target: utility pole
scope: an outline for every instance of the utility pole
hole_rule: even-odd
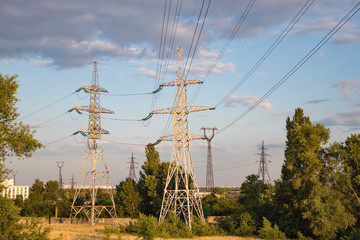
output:
[[[63,187],[62,172],[62,168],[64,164],[64,161],[58,161],[56,162],[59,169],[59,192],[61,197],[62,197],[63,191]]]
[[[200,220],[205,221],[200,198],[199,191],[194,170],[189,144],[190,140],[200,139],[204,139],[204,135],[194,134],[189,134],[188,129],[188,113],[214,109],[213,107],[193,106],[187,105],[187,97],[186,86],[192,84],[202,84],[201,80],[187,80],[184,75],[185,69],[183,63],[181,47],[179,48],[178,61],[178,68],[175,81],[167,82],[161,84],[162,87],[167,86],[175,86],[175,99],[173,107],[150,111],[150,114],[173,114],[174,118],[174,124],[173,135],[159,137],[158,141],[173,141],[173,146],[170,163],[165,186],[161,209],[159,219],[161,223],[165,218],[169,209],[173,209],[177,216],[181,216],[185,221],[191,230],[192,215],[194,209]]]
[[[265,152],[268,150],[264,145],[264,141],[262,141],[262,146],[260,149],[259,147],[260,153],[256,154],[260,156],[260,160],[259,164],[258,175],[264,183],[266,182],[270,183],[271,181],[271,180],[268,168],[267,162],[271,162],[265,158],[268,156],[271,156]],[[265,175],[267,175],[268,179],[269,180],[265,181]]]
[[[16,180],[15,182],[17,173],[18,172],[14,171],[12,173],[14,182],[14,186],[16,186]]]
[[[114,112],[110,110],[101,107],[100,102],[100,93],[108,93],[108,91],[100,87],[96,61],[95,61],[93,70],[91,86],[82,86],[82,90],[90,93],[90,106],[76,106],[72,109],[89,112],[88,128],[82,129],[75,133],[80,133],[84,136],[87,136],[86,147],[78,179],[71,210],[70,217],[72,221],[80,212],[84,212],[93,227],[103,211],[107,212],[112,218],[116,218],[116,213],[114,200],[111,186],[109,178],[109,172],[104,154],[104,151],[102,141],[102,134],[110,134],[107,130],[101,128],[101,114],[114,114]],[[111,205],[96,205],[97,194],[100,184],[100,180],[104,184],[110,199]],[[76,201],[84,187],[90,188],[91,201],[86,201],[81,205],[76,205]],[[99,171],[97,164],[100,159],[103,164],[103,170]],[[86,165],[89,159],[90,164]],[[84,184],[86,180],[86,185]]]
[[[207,128],[203,127],[200,129],[204,131],[204,136],[208,143],[207,160],[207,165],[206,184],[206,191],[213,191],[214,187],[213,165],[212,160],[211,142],[214,136],[214,134],[215,130],[219,130],[216,127],[212,128]],[[206,134],[206,130],[212,130],[212,134],[209,138]]]
[[[135,158],[134,157],[132,152],[132,155],[130,159],[131,159],[129,171],[129,178],[133,180],[135,182],[137,182],[137,179],[135,171],[135,164],[139,164],[133,160],[137,159]]]

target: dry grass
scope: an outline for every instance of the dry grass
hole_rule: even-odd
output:
[[[55,223],[49,224],[44,222],[43,225],[51,229],[49,236],[51,239],[68,240],[87,240],[104,239],[105,234],[101,233],[105,226],[109,226],[109,224],[98,224],[93,227],[91,227],[89,223],[72,223],[74,224],[66,223]],[[208,237],[201,237],[181,239],[181,240],[255,240],[257,239],[249,237],[243,238],[245,237],[223,236],[212,236]],[[120,239],[117,235],[114,234],[110,236],[110,240],[115,240],[119,239],[126,240],[136,240],[141,238],[135,236],[129,235],[122,235]],[[160,240],[160,238],[156,238],[156,240]],[[175,239],[166,239],[169,240],[175,240]],[[180,239],[176,239],[176,240],[180,240]]]

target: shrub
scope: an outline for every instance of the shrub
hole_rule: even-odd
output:
[[[197,236],[220,236],[224,235],[224,231],[220,228],[214,225],[212,225],[206,222],[202,222],[199,218],[195,217],[194,216],[192,223],[192,233]]]
[[[312,240],[312,238],[303,236],[304,235],[300,232],[297,232],[297,240]]]
[[[148,216],[141,214],[140,215],[135,226],[136,234],[139,236],[143,237],[144,240],[152,240],[156,236],[158,231],[157,220],[156,218],[152,216]]]
[[[256,230],[256,225],[255,221],[249,213],[246,212],[242,213],[233,219],[234,220],[229,223],[229,228],[230,232],[234,233],[234,234],[242,236],[246,236],[253,235],[253,234]]]
[[[258,233],[260,238],[267,239],[272,239],[277,240],[282,239],[286,239],[286,237],[284,233],[280,231],[277,225],[275,223],[273,228],[271,225],[271,222],[269,221],[264,217],[263,218],[263,227],[261,228],[260,229]]]
[[[159,224],[159,232],[158,236],[164,238],[189,238],[193,236],[191,231],[184,221],[183,221],[178,217],[176,215],[173,211],[169,211],[165,220]]]

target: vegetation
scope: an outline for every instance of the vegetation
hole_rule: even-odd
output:
[[[5,75],[4,77],[0,72],[0,192],[2,191],[3,187],[1,183],[9,171],[4,164],[5,159],[10,156],[20,158],[25,158],[30,157],[35,150],[43,147],[40,142],[33,137],[34,131],[30,131],[30,127],[19,122],[19,123],[13,122],[18,118],[19,114],[15,105],[19,100],[15,95],[19,86],[17,80],[16,82],[17,75],[11,76]],[[0,240],[5,239],[41,239],[47,239],[48,229],[42,229],[36,222],[32,222],[25,224],[19,224],[19,218],[20,208],[15,205],[14,201],[0,196]]]
[[[158,220],[169,163],[160,161],[160,155],[151,144],[145,147],[146,162],[142,165],[138,182],[128,179],[119,183],[114,193],[118,216],[124,217],[137,218],[136,222],[120,228],[106,228],[103,233],[105,239],[116,233],[120,239],[122,234],[130,233],[149,240],[155,237],[176,238],[229,234],[243,236],[258,236],[265,239],[340,239],[347,240],[360,238],[360,134],[352,134],[342,143],[335,142],[329,145],[330,130],[321,124],[313,124],[300,108],[295,110],[294,116],[286,120],[287,134],[284,163],[281,170],[281,177],[273,184],[268,184],[261,181],[257,175],[249,175],[241,185],[239,196],[234,197],[230,191],[218,189],[202,199],[205,216],[218,216],[221,220],[218,226],[205,223],[194,216],[191,229],[171,211],[163,222],[158,225]],[[14,201],[0,196],[0,239],[48,239],[48,229],[42,227],[36,222],[30,221],[25,224],[19,224],[19,216],[42,217],[53,217],[57,207],[59,217],[69,217],[73,191],[69,190],[59,193],[59,185],[57,181],[49,181],[45,184],[37,178],[30,189],[29,199],[23,200],[19,195]],[[18,116],[15,105],[18,100],[15,95],[18,87],[15,76],[0,75],[0,183],[9,172],[3,163],[8,156],[23,158],[30,157],[33,152],[43,146],[34,138],[29,126],[14,122]],[[98,202],[107,205],[104,195],[100,189],[98,195]],[[80,205],[88,194],[85,190],[77,199]]]

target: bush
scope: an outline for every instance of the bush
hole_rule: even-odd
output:
[[[144,240],[152,240],[157,235],[158,231],[157,219],[156,218],[152,216],[148,216],[141,214],[140,215],[135,226],[136,234],[139,236],[143,237]]]
[[[242,212],[239,216],[234,218],[229,224],[229,229],[231,233],[242,236],[248,236],[253,235],[253,234],[256,230],[256,225],[255,221],[249,213],[245,212],[243,214]]]
[[[205,223],[200,220],[199,218],[195,217],[194,216],[192,223],[192,233],[197,236],[221,236],[225,234],[223,230],[220,228],[214,225],[212,225],[206,222]]]
[[[169,211],[165,220],[159,224],[159,232],[158,236],[164,238],[188,238],[193,237],[193,235],[191,231],[184,221],[183,221],[178,217],[176,215],[173,211]]]
[[[263,238],[264,239],[272,239],[277,240],[282,239],[286,239],[286,237],[284,233],[280,231],[277,225],[275,223],[273,228],[271,225],[271,222],[269,221],[264,217],[263,218],[263,227],[261,228],[260,229],[258,233],[259,237]]]
[[[297,232],[297,240],[312,240],[312,238],[303,236],[304,235],[300,232]]]

